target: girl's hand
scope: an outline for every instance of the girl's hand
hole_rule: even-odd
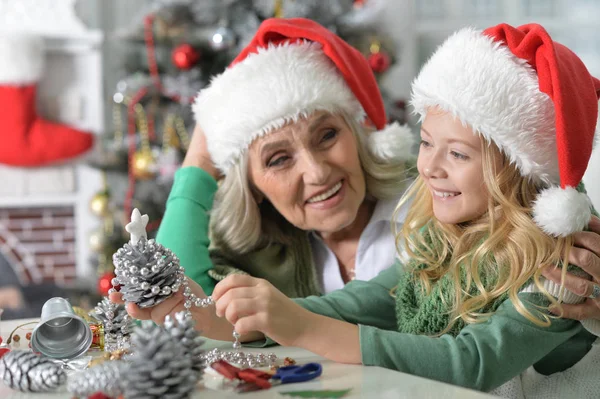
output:
[[[227,277],[216,285],[213,295],[216,305],[216,312],[219,317],[224,317],[235,326],[235,330],[242,336],[242,341],[249,341],[257,338],[256,332],[260,332],[284,346],[298,346],[299,338],[303,336],[305,332],[310,330],[311,324],[315,322],[316,315],[301,307],[278,290],[266,280],[254,278],[246,275],[233,274]]]
[[[222,176],[221,172],[215,167],[207,147],[206,137],[203,131],[199,125],[196,125],[192,137],[190,144],[182,165],[183,167],[190,166],[199,167],[211,175],[215,180],[219,180]]]
[[[575,246],[572,249],[569,256],[569,262],[574,265],[578,266],[592,276],[592,281],[570,274],[566,274],[564,283],[566,288],[576,294],[587,298],[583,303],[575,305],[562,304],[563,314],[565,318],[580,320],[593,319],[600,320],[600,296],[593,298],[594,288],[596,286],[600,287],[600,219],[594,216],[589,224],[589,231],[580,232],[573,234]],[[543,275],[557,284],[561,284],[561,270],[558,268],[550,267],[545,269]]]
[[[178,291],[167,299],[155,306],[147,308],[141,308],[133,303],[126,303],[126,309],[129,315],[136,319],[145,320],[151,320],[157,324],[162,325],[166,316],[185,310],[184,304],[183,287]],[[203,308],[192,306],[190,309],[193,319],[196,321],[195,328],[205,336],[213,339],[224,340],[232,340],[232,326],[223,319],[217,317],[214,310],[214,306]],[[202,289],[197,283],[186,277],[189,286],[193,294],[200,298],[207,298]],[[122,294],[118,292],[109,294],[110,302],[123,304]]]

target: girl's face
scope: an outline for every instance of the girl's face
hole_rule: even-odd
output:
[[[254,141],[249,148],[249,177],[252,183],[265,198],[292,224],[303,230],[313,230],[323,233],[334,233],[352,225],[366,194],[366,182],[359,158],[356,138],[342,117],[323,112],[318,112],[309,117],[287,125]]]
[[[481,139],[470,127],[465,127],[452,114],[432,108],[427,114],[421,129],[421,141],[417,164],[420,175],[430,190],[433,200],[433,211],[435,216],[441,223],[456,224],[472,221],[480,217],[487,211],[489,194],[484,182],[482,162]]]

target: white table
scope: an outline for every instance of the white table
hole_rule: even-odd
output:
[[[214,399],[238,397],[244,399],[267,398],[292,398],[278,393],[283,392],[306,390],[334,390],[353,389],[343,398],[417,398],[421,399],[432,398],[481,399],[493,397],[482,393],[378,367],[369,367],[336,363],[325,359],[301,348],[283,347],[274,347],[263,349],[256,349],[244,348],[244,352],[274,352],[279,358],[291,357],[301,364],[309,362],[320,362],[323,366],[323,372],[322,376],[313,381],[303,383],[282,385],[269,390],[238,394],[232,392],[211,390],[200,386],[193,398],[209,398]],[[51,394],[47,393],[36,394],[13,391],[0,382],[0,399],[13,399],[72,398],[64,388]],[[5,341],[15,326],[32,320],[0,321],[0,333]],[[26,332],[32,330],[35,325],[33,324],[18,330],[21,337],[20,345],[12,348],[27,349],[28,342],[25,338]],[[209,340],[206,344],[207,349],[215,347],[226,349],[231,348],[231,343]]]

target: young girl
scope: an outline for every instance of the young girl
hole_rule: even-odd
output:
[[[533,24],[516,28],[503,24],[482,32],[465,28],[448,39],[434,54],[413,84],[413,104],[423,120],[418,165],[419,176],[405,199],[413,203],[397,241],[403,265],[388,269],[369,282],[356,281],[327,296],[290,300],[264,280],[233,274],[218,284],[213,293],[217,308],[193,309],[193,313],[206,337],[231,340],[232,324],[246,342],[268,337],[281,345],[299,346],[335,361],[379,366],[511,397],[597,397],[600,387],[597,371],[600,360],[595,325],[553,316],[550,308],[582,299],[540,276],[545,267],[566,268],[572,241],[571,234],[585,228],[591,217],[591,204],[586,195],[577,191],[590,156],[596,127],[600,81],[592,78],[580,60],[565,47],[552,41],[542,27]],[[183,297],[179,294],[153,308],[143,310],[129,304],[128,309],[134,317],[159,321],[167,314],[182,307]],[[190,282],[193,291],[201,297],[201,289]]]

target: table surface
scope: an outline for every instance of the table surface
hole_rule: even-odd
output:
[[[239,394],[230,391],[214,390],[199,386],[198,391],[191,397],[213,399],[239,397],[246,399],[263,398],[291,398],[291,396],[281,395],[280,392],[312,390],[352,390],[343,398],[445,398],[476,399],[493,398],[490,395],[378,367],[369,367],[357,365],[349,365],[332,362],[301,348],[285,347],[273,347],[261,349],[243,348],[244,353],[253,352],[275,353],[279,358],[291,357],[299,364],[311,362],[320,362],[323,366],[323,375],[314,381],[302,383],[281,385],[268,390]],[[0,398],[9,399],[73,398],[64,387],[53,393],[23,393],[11,390],[0,381]],[[16,326],[33,320],[23,320],[0,321],[0,334],[4,341]],[[17,346],[13,345],[12,349],[27,349],[27,343],[25,336],[26,332],[33,330],[34,324],[19,329],[19,333],[22,339]],[[223,349],[231,349],[231,343],[208,340],[205,345],[207,349],[217,347]]]

